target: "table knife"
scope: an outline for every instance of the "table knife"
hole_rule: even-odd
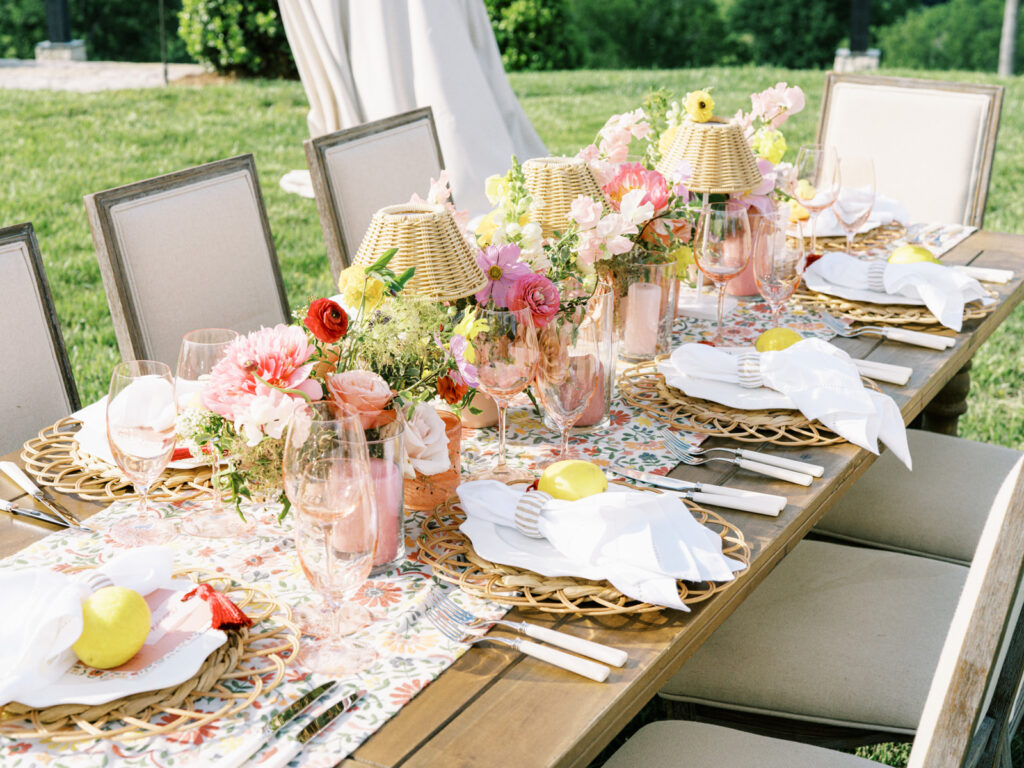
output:
[[[92,530],[86,526],[72,513],[43,492],[28,476],[22,469],[12,462],[6,461],[0,463],[0,471],[2,471],[24,491],[45,507],[54,515],[62,520],[70,527],[85,530]]]
[[[234,750],[225,758],[217,761],[217,765],[221,768],[237,768],[267,745],[285,726],[312,706],[329,692],[335,688],[338,682],[332,680],[317,686],[299,698],[286,708],[276,713],[268,722],[265,730],[247,738],[238,748]]]
[[[0,511],[7,512],[14,515],[31,518],[66,528],[69,527],[68,523],[58,518],[53,517],[47,513],[30,508],[17,506],[8,501],[0,500]]]
[[[722,496],[731,496],[741,498],[770,500],[779,512],[785,507],[789,500],[785,496],[732,488],[705,483],[687,481],[621,466],[609,465],[608,469],[614,473],[633,480],[664,489],[678,491],[695,491]]]
[[[282,738],[277,745],[277,749],[270,756],[253,765],[262,768],[284,768],[305,748],[306,744],[355,706],[368,693],[364,688],[347,695],[318,715],[295,736]]]

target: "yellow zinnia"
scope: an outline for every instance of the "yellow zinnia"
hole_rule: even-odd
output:
[[[338,284],[339,290],[343,297],[343,301],[346,306],[357,312],[361,306],[368,312],[376,308],[382,302],[385,287],[383,282],[376,278],[367,275],[364,267],[360,265],[353,265],[343,270],[339,277]]]
[[[714,102],[709,92],[705,90],[698,90],[687,94],[685,99],[684,106],[689,116],[693,121],[702,123],[711,120],[713,116]]]

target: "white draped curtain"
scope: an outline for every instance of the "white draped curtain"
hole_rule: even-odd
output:
[[[313,137],[424,106],[432,108],[445,161],[458,207],[478,214],[490,208],[483,190],[485,177],[506,171],[513,153],[522,161],[548,153],[526,116],[507,81],[483,0],[278,0],[286,32],[310,104],[309,127]],[[429,180],[423,181],[422,188],[409,191],[425,195]]]

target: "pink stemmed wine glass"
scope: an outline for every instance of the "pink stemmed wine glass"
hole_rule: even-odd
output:
[[[723,343],[723,323],[725,288],[728,281],[740,274],[746,267],[750,257],[751,247],[751,235],[746,206],[732,202],[710,203],[703,207],[698,220],[696,236],[695,261],[700,271],[713,281],[718,290],[717,323],[712,343],[717,346]]]
[[[476,316],[482,327],[472,340],[477,362],[479,389],[492,397],[498,407],[498,458],[495,466],[477,475],[473,479],[494,479],[505,483],[534,479],[529,471],[511,469],[506,462],[506,413],[510,398],[526,389],[535,376],[539,360],[537,337],[531,313],[527,309],[516,311],[479,309]]]
[[[787,237],[788,207],[781,212],[777,211],[761,217],[757,227],[753,260],[753,271],[758,291],[770,308],[773,328],[781,325],[781,311],[798,286],[806,263],[801,232],[795,238]]]
[[[833,204],[833,211],[846,236],[846,250],[848,255],[853,255],[853,244],[854,236],[867,221],[873,209],[876,195],[876,186],[874,164],[871,158],[859,156],[844,156],[839,159],[839,169],[842,185]]]
[[[832,146],[809,144],[800,147],[794,166],[790,193],[797,202],[809,211],[810,223],[810,254],[817,254],[816,229],[816,221],[819,214],[833,204],[840,189],[840,177],[837,152]]]

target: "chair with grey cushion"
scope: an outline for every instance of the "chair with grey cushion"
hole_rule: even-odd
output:
[[[374,214],[382,207],[407,202],[413,194],[425,195],[431,179],[437,179],[445,166],[431,108],[425,107],[308,140],[304,143],[325,244],[335,279],[349,265],[359,246]]]
[[[800,543],[707,641],[662,691],[665,697],[732,709],[734,724],[753,715],[773,715],[810,724],[868,727],[880,739],[914,736],[910,766],[1009,765],[1010,708],[1021,679],[1024,633],[1018,619],[1024,594],[1020,589],[1024,562],[1024,462],[1018,461],[1005,479],[993,503],[970,568],[909,555],[814,541]],[[606,764],[606,768],[637,765],[700,768],[714,766],[867,766],[876,764],[843,754],[701,723],[668,723],[644,729]],[[779,720],[758,723],[762,734],[773,731]],[[832,733],[825,741],[850,745]],[[969,754],[978,762],[964,762]]]
[[[1002,103],[1004,87],[854,74],[829,73],[826,78],[817,141],[834,146],[839,154],[873,157],[878,192],[905,204],[913,221],[982,226]]]
[[[231,328],[242,333],[290,321],[288,305],[252,155],[243,155],[95,193],[84,198],[121,355],[125,359],[155,359],[174,366],[183,334],[193,329],[208,327]]]
[[[0,354],[6,373],[0,377],[0,454],[15,450],[40,430],[79,408],[79,398],[38,246],[32,226],[27,223],[0,229]]]

